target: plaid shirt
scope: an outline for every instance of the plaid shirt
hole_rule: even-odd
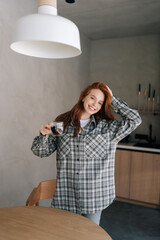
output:
[[[80,214],[90,214],[102,210],[112,203],[115,197],[114,163],[116,147],[118,142],[129,134],[141,123],[141,119],[137,111],[129,108],[128,105],[118,98],[113,96],[111,106],[114,111],[120,114],[123,121],[119,122],[116,120],[110,122],[106,120],[102,120],[97,123],[93,115],[92,116],[90,121],[79,133],[77,137],[73,138],[71,137],[74,133],[74,126],[72,122],[70,124],[66,129],[64,135],[60,137],[54,137],[52,134],[44,136],[40,134],[34,140],[31,148],[34,154],[40,157],[46,157],[52,154],[57,149],[57,184],[54,196],[52,202],[52,207],[68,210]]]

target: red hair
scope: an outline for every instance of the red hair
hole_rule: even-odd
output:
[[[80,121],[82,113],[84,110],[83,104],[82,100],[89,94],[92,89],[97,89],[101,90],[104,94],[105,98],[103,104],[101,108],[98,112],[94,114],[95,119],[98,121],[105,119],[109,121],[113,121],[115,118],[112,112],[110,105],[111,105],[112,97],[110,92],[107,87],[105,83],[101,82],[96,82],[88,86],[82,91],[78,101],[76,105],[69,111],[58,116],[55,120],[56,121],[63,121],[64,123],[64,130],[72,120],[75,127],[75,132],[74,136],[75,138],[78,134],[81,128],[80,125]]]

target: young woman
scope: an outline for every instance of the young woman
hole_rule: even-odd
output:
[[[65,130],[63,135],[59,137],[56,137],[51,134],[51,123],[41,126],[40,131],[40,135],[35,138],[31,148],[34,154],[40,157],[47,157],[57,150],[57,184],[54,196],[52,202],[52,207],[58,208],[74,212],[84,216],[99,224],[102,210],[111,204],[115,197],[114,163],[116,147],[118,142],[129,134],[141,123],[141,119],[137,111],[129,108],[127,104],[118,98],[112,95],[111,91],[103,82],[96,82],[88,86],[83,90],[77,103],[71,110],[58,116],[55,120],[58,121],[63,121]],[[112,109],[122,117],[122,121],[118,122],[114,117],[112,113]]]

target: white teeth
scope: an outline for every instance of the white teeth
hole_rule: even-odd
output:
[[[95,109],[93,107],[89,106],[90,109],[94,111]]]

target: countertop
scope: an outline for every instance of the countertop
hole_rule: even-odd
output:
[[[143,147],[135,146],[134,147],[135,143],[120,143],[117,145],[117,149],[127,150],[136,151],[145,152],[152,153],[156,153],[160,154],[160,149],[154,148]]]

